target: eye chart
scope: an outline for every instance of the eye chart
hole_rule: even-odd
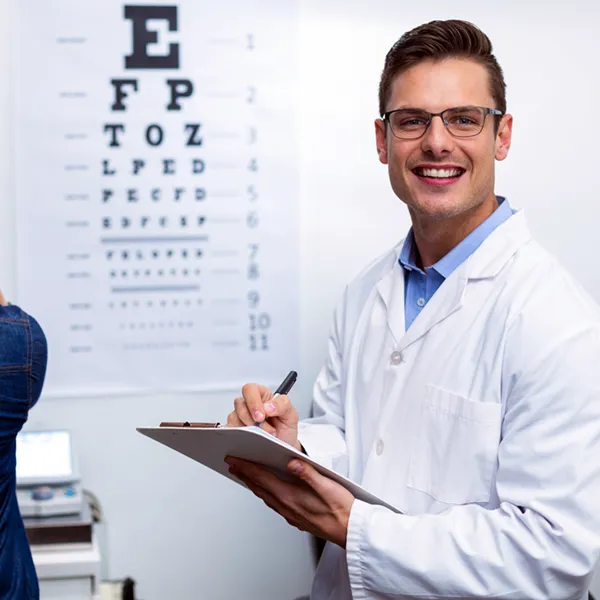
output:
[[[251,380],[273,385],[299,365],[298,249],[299,241],[295,111],[296,37],[297,19],[295,2],[270,0],[147,2],[41,0],[12,3],[18,28],[13,32],[14,130],[14,182],[17,204],[18,302],[42,324],[50,344],[46,394],[74,395],[181,390],[235,389]]]

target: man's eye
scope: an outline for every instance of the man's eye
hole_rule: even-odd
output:
[[[459,125],[467,125],[474,124],[477,122],[476,121],[467,116],[458,116],[453,119],[453,122]]]
[[[470,129],[482,126],[483,115],[478,111],[469,110],[471,111],[464,111],[452,114],[453,113],[448,114],[447,119],[449,125],[461,128],[462,129]]]
[[[417,127],[422,126],[426,124],[426,123],[427,122],[420,118],[415,117],[413,118],[407,118],[400,121],[399,126],[402,127]]]

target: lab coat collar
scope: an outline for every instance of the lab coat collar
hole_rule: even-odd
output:
[[[468,279],[482,279],[495,277],[516,252],[521,247],[532,239],[526,222],[524,210],[520,209],[504,223],[491,233],[476,252],[466,262],[465,267]]]
[[[386,307],[388,327],[400,351],[424,335],[432,328],[461,307],[468,280],[494,278],[520,247],[532,239],[527,227],[523,210],[519,210],[504,223],[491,233],[476,251],[445,280],[440,288],[422,310],[409,329],[405,332],[404,291],[404,273],[398,259],[403,245],[403,241],[394,249],[395,260],[390,269],[375,286]]]

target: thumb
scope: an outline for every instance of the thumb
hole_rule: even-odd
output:
[[[298,422],[298,413],[287,395],[277,395],[272,397],[269,401],[265,403],[264,407],[267,417],[277,417],[281,423],[289,427],[296,427]]]

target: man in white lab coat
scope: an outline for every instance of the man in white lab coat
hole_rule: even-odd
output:
[[[512,118],[506,111],[504,79],[487,37],[473,25],[458,20],[428,23],[404,35],[388,53],[380,87],[380,117],[375,124],[378,158],[387,165],[392,188],[411,213],[412,228],[404,241],[369,266],[347,287],[336,312],[330,337],[328,359],[314,386],[314,417],[301,423],[287,396],[274,396],[264,385],[247,384],[228,419],[230,425],[249,425],[259,420],[268,431],[353,480],[400,510],[402,514],[357,500],[347,490],[299,460],[288,465],[299,484],[285,482],[256,465],[229,458],[232,472],[292,525],[328,540],[314,580],[312,600],[427,598],[584,599],[600,549],[600,311],[594,302],[553,257],[532,240],[522,213],[494,194],[494,161],[506,158],[511,142]]]

